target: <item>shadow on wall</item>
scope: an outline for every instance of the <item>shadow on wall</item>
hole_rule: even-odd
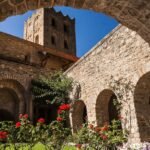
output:
[[[150,142],[150,72],[147,73],[140,78],[135,88],[134,95],[135,108],[137,117],[138,124],[141,140],[143,142]]]

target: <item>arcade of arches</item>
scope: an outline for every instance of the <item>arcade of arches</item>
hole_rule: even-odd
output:
[[[150,72],[150,59],[149,54],[150,50],[149,43],[145,42],[136,32],[129,29],[124,26],[118,26],[116,29],[101,41],[87,54],[78,61],[71,67],[65,72],[68,76],[72,78],[79,83],[80,87],[80,93],[78,90],[79,99],[83,99],[87,109],[88,122],[92,122],[97,121],[96,124],[98,125],[102,125],[106,122],[110,122],[110,121],[118,116],[116,109],[113,104],[113,98],[118,100],[118,96],[116,91],[110,89],[109,85],[111,82],[111,76],[118,80],[121,78],[125,79],[125,81],[131,81],[135,87],[134,94],[130,94],[128,99],[126,101],[126,96],[125,94],[123,105],[121,112],[120,112],[124,119],[122,121],[122,129],[128,129],[130,134],[129,135],[129,143],[137,143],[145,141],[150,142],[150,132],[149,134],[150,126],[150,111],[149,113],[150,107],[150,92],[150,74],[146,72]],[[76,96],[76,91],[72,95]],[[120,90],[118,86],[116,90]]]

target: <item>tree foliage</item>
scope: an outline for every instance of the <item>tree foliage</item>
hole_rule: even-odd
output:
[[[53,73],[48,76],[40,76],[39,79],[36,79],[32,80],[32,92],[36,101],[39,103],[47,102],[46,103],[54,104],[68,103],[69,98],[69,94],[72,90],[73,82],[72,78],[70,78],[65,75],[60,71],[58,72]]]

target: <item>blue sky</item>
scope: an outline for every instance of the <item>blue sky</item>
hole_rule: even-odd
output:
[[[97,13],[93,11],[78,9],[71,8],[67,7],[55,7],[56,11],[63,11],[61,12],[65,15],[69,15],[71,18],[75,18],[76,20],[76,38],[77,52],[77,56],[81,57],[82,56],[87,52],[99,41],[111,31],[118,25],[118,22],[114,19],[101,13]],[[5,21],[1,22],[0,23],[0,31],[8,33],[16,36],[22,38],[23,36],[24,21],[27,20],[28,17],[32,15],[33,11],[30,11],[24,14],[7,18]]]

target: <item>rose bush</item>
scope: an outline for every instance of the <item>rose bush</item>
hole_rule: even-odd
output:
[[[35,126],[32,124],[31,123],[29,119],[28,114],[20,114],[19,117],[19,121],[14,124],[15,123],[9,122],[1,122],[0,125],[0,143],[27,143],[32,145],[33,147],[36,143],[40,142],[48,146],[49,145],[54,148],[56,149],[60,149],[61,145],[65,142],[64,141],[71,132],[70,133],[71,130],[70,129],[65,127],[64,124],[66,119],[66,115],[68,112],[70,108],[70,105],[68,104],[63,104],[59,107],[58,111],[61,111],[61,113],[58,113],[58,116],[56,120],[51,123],[47,125],[45,123],[45,119],[43,118],[39,118]]]
[[[108,148],[114,148],[114,149],[118,146],[119,146],[123,143],[127,141],[127,135],[125,132],[124,134],[121,128],[120,129],[121,120],[113,120],[111,125],[108,125],[106,122],[102,127],[96,126],[92,125],[94,124],[88,124],[90,125],[85,124],[77,133],[73,135],[73,140],[76,144],[77,145],[83,145],[87,144],[86,146],[87,148],[96,150]]]
[[[0,131],[0,140],[1,142],[6,140],[8,135],[9,134],[5,131]]]
[[[19,117],[19,121],[14,124],[10,122],[2,122],[0,125],[0,142],[3,143],[27,143],[31,145],[31,147],[35,145],[36,143],[40,142],[49,147],[56,149],[61,149],[62,145],[63,145],[68,142],[71,142],[76,143],[76,147],[79,149],[85,145],[86,143],[86,147],[90,149],[95,149],[95,150],[99,149],[110,148],[114,148],[120,145],[125,142],[126,142],[127,138],[127,134],[123,132],[121,128],[120,129],[121,124],[121,120],[124,119],[120,116],[119,115],[118,120],[113,120],[111,124],[106,123],[102,126],[96,126],[93,124],[83,124],[80,130],[76,133],[72,135],[71,133],[71,129],[64,126],[65,124],[66,117],[70,108],[70,104],[61,104],[58,108],[58,116],[56,120],[51,123],[47,125],[45,123],[45,119],[43,118],[39,118],[35,126],[31,124],[31,123],[27,114],[20,114]]]
[[[122,132],[121,125],[121,120],[124,119],[120,116],[118,116],[118,120],[113,120],[111,124],[106,123],[102,126],[96,126],[93,124],[83,124],[81,128],[77,133],[72,135],[71,133],[71,129],[65,127],[65,123],[68,112],[70,109],[70,104],[61,104],[58,108],[58,116],[55,121],[47,125],[45,123],[45,119],[43,118],[39,118],[35,126],[31,124],[31,123],[27,114],[20,114],[19,117],[19,121],[14,124],[10,122],[2,122],[0,125],[0,142],[3,143],[27,143],[31,145],[31,147],[35,145],[36,143],[40,142],[47,146],[49,150],[50,149],[49,147],[56,149],[61,149],[62,145],[66,143],[71,142],[76,143],[76,147],[79,149],[84,146],[85,144],[87,148],[98,150],[96,149],[114,148],[120,145],[125,142],[126,142],[127,138],[127,134]]]

